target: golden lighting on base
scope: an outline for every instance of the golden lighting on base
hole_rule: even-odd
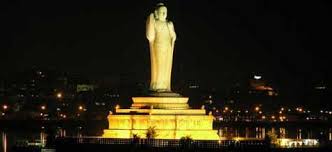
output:
[[[212,129],[213,117],[214,116],[205,114],[205,110],[201,109],[195,109],[183,108],[185,102],[186,104],[189,98],[181,97],[134,97],[133,100],[134,101],[133,106],[129,109],[116,109],[114,113],[110,113],[108,117],[109,129],[105,129],[104,132],[103,137],[110,138],[133,138],[134,135],[137,135],[141,138],[146,138],[147,129],[152,127],[155,129],[156,135],[155,139],[179,139],[183,137],[189,136],[193,139],[200,140],[219,140],[219,136],[217,135],[217,131]],[[164,107],[161,109],[155,109],[152,107]]]

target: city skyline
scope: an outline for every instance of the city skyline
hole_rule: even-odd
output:
[[[323,83],[328,86],[331,80],[328,66],[330,62],[325,50],[329,50],[328,39],[331,24],[327,22],[329,6],[321,2],[302,3],[288,2],[263,2],[255,1],[239,3],[210,1],[206,2],[196,2],[169,1],[165,2],[168,7],[178,34],[174,56],[174,64],[172,78],[174,84],[183,80],[194,81],[208,86],[225,89],[231,87],[239,81],[245,81],[252,74],[261,74],[277,88],[282,91],[281,95],[286,95],[295,99],[304,99],[306,91],[316,84]],[[99,2],[53,2],[27,2],[5,3],[6,9],[1,14],[4,18],[0,48],[6,54],[1,57],[2,77],[14,71],[26,70],[32,66],[49,67],[57,70],[83,74],[96,79],[119,78],[123,75],[127,76],[127,80],[144,82],[149,80],[149,60],[148,43],[145,37],[145,22],[148,11],[157,1],[137,2]]]

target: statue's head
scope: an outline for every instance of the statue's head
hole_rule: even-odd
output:
[[[165,21],[167,16],[167,7],[162,3],[158,3],[156,7],[155,12],[156,19],[160,20]]]

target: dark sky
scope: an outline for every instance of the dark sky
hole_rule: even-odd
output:
[[[242,1],[202,0],[197,1],[174,0],[166,2],[169,13],[169,19],[173,21],[178,38],[176,42],[174,57],[173,78],[174,83],[185,80],[190,80],[216,87],[228,87],[238,81],[243,81],[254,72],[260,73],[276,87],[288,94],[303,92],[303,88],[323,80],[327,83],[331,80],[331,71],[329,67],[331,60],[328,54],[331,49],[331,5],[324,1],[260,1],[256,0]],[[131,81],[147,81],[149,77],[149,58],[148,43],[145,37],[145,19],[157,1],[125,1],[121,2],[109,1],[105,2],[89,1],[44,1],[1,1],[0,50],[1,75],[5,76],[12,71],[18,71],[30,68],[33,65],[81,74],[96,78],[118,78],[122,76]]]

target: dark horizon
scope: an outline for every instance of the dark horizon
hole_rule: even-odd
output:
[[[332,26],[329,22],[331,5],[326,2],[273,2],[255,1],[241,2],[197,1],[186,2],[182,1],[169,1],[164,3],[168,6],[169,19],[173,21],[178,38],[175,45],[172,79],[174,84],[183,81],[195,81],[202,84],[224,90],[247,80],[249,76],[256,73],[261,75],[275,88],[280,91],[280,95],[296,100],[304,100],[314,85],[322,83],[328,87],[331,82],[331,73],[329,67],[331,63],[327,52],[332,49],[329,42]],[[134,82],[146,82],[149,78],[150,63],[149,58],[148,43],[145,37],[145,20],[156,1],[96,2],[80,2],[18,1],[16,2],[0,2],[3,9],[0,14],[3,19],[1,31],[1,40],[0,47],[2,54],[0,58],[1,70],[0,77],[7,77],[12,72],[25,70],[35,66],[42,67],[84,75],[92,79],[109,79],[120,78],[124,75]]]

